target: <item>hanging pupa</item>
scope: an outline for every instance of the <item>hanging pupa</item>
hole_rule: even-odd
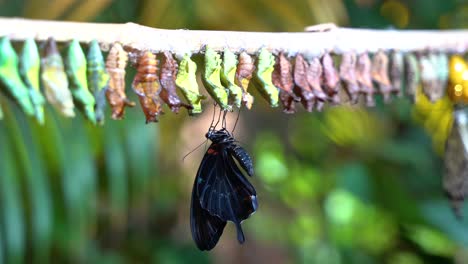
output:
[[[15,101],[25,114],[29,116],[34,116],[35,112],[35,109],[30,99],[28,89],[21,79],[20,74],[18,70],[18,58],[15,51],[12,46],[10,40],[6,37],[2,37],[0,40],[0,80],[3,85],[1,85],[1,88],[5,94]]]
[[[339,74],[344,83],[348,94],[350,98],[352,103],[357,103],[359,95],[359,87],[356,75],[356,70],[357,58],[356,53],[352,52],[347,52],[342,55],[342,61],[341,61]]]
[[[467,109],[459,109],[454,112],[454,119],[452,128],[447,140],[445,148],[444,165],[445,163],[445,172],[443,176],[443,187],[446,194],[452,203],[453,209],[457,217],[461,218],[461,209],[464,201],[468,193],[468,171],[467,167],[468,161],[468,116]]]
[[[385,103],[391,102],[391,96],[392,88],[388,74],[388,70],[389,60],[387,55],[384,51],[380,50],[373,56],[371,72],[372,79],[379,85],[380,92],[383,96],[383,99]]]
[[[283,107],[283,112],[290,114],[296,112],[295,103],[301,99],[295,95],[293,90],[294,86],[294,83],[291,63],[282,52],[281,52],[276,59],[276,63],[272,75],[272,81],[275,86],[280,89],[279,97],[282,103]]]
[[[322,111],[324,105],[328,98],[326,94],[322,89],[323,69],[319,57],[315,57],[309,60],[309,64],[306,70],[306,75],[307,81],[312,91],[315,98],[316,105],[315,107],[318,111]]]
[[[87,73],[89,89],[93,94],[96,102],[94,110],[95,110],[96,120],[98,124],[104,124],[105,117],[106,97],[106,91],[109,84],[109,80],[110,78],[105,66],[104,58],[101,51],[99,44],[96,40],[92,40],[89,45],[87,57]]]
[[[83,113],[86,119],[87,119],[94,124],[96,123],[96,118],[94,110],[95,103],[95,99],[88,89],[87,80],[87,64],[85,55],[78,41],[76,40],[72,40],[68,47],[65,63],[67,76],[68,76],[69,83],[74,102],[77,106]]]
[[[59,52],[55,41],[53,38],[49,38],[44,45],[44,53],[41,64],[41,79],[43,84],[45,97],[50,104],[61,114],[66,117],[75,117],[73,97],[68,87],[68,80],[64,68],[64,64]]]
[[[119,43],[114,43],[108,54],[106,61],[106,68],[108,73],[110,77],[108,88],[106,90],[106,94],[107,100],[112,110],[112,114],[111,116],[114,120],[118,120],[123,118],[126,106],[133,107],[135,106],[135,103],[130,101],[127,97],[125,91],[125,69],[127,64],[128,58],[128,54]]]
[[[392,88],[391,89],[392,93],[396,94],[399,98],[403,95],[402,91],[404,72],[405,71],[404,66],[404,56],[402,52],[398,51],[393,51],[391,54],[390,67],[389,72],[391,83]]]
[[[366,106],[371,107],[375,106],[374,96],[374,92],[371,75],[371,61],[367,52],[358,55],[356,71],[357,80],[360,86],[360,94],[364,94],[365,98]]]
[[[29,38],[24,42],[20,58],[20,62],[19,64],[21,77],[28,88],[29,92],[30,99],[35,109],[35,117],[39,124],[44,124],[44,109],[45,99],[41,93],[40,88],[40,82],[39,78],[40,74],[40,63],[41,65],[40,57],[37,45],[33,38]]]
[[[227,87],[229,91],[229,101],[238,108],[241,107],[243,92],[242,88],[235,84],[236,67],[238,63],[237,59],[234,53],[229,50],[230,49],[225,48],[223,54],[223,58],[221,76],[221,81],[224,87]]]
[[[202,76],[202,80],[204,85],[206,89],[210,95],[221,108],[221,109],[226,110],[231,108],[228,104],[228,91],[221,83],[221,56],[207,45],[205,52],[204,69]]]
[[[172,112],[177,113],[179,112],[180,107],[184,107],[189,111],[193,109],[190,105],[183,103],[177,94],[175,81],[176,79],[178,68],[177,61],[173,57],[171,53],[166,50],[163,54],[163,60],[161,68],[160,77],[161,88],[160,97],[170,108]]]
[[[278,107],[279,97],[279,90],[273,85],[272,80],[272,73],[274,69],[275,62],[275,58],[266,48],[262,48],[258,56],[257,64],[256,79],[258,85],[257,86],[262,96],[267,100],[271,107]]]
[[[202,110],[201,100],[205,99],[206,97],[200,94],[198,84],[196,78],[196,73],[197,67],[196,63],[192,61],[189,54],[185,54],[179,64],[179,68],[175,82],[177,86],[181,89],[182,93],[192,107],[189,111],[189,115],[201,114]]]
[[[440,95],[437,89],[437,72],[435,68],[431,59],[431,54],[423,54],[419,56],[419,65],[421,72],[422,90],[425,96],[433,103],[438,100]]]
[[[142,51],[138,59],[137,68],[137,72],[132,83],[133,91],[138,95],[141,107],[145,115],[147,124],[150,122],[158,122],[158,116],[162,114],[162,105],[159,96],[161,88],[157,71],[158,62],[155,55],[150,51]]]
[[[337,105],[340,101],[339,93],[340,87],[340,79],[336,69],[334,65],[333,59],[328,52],[323,55],[322,59],[323,79],[323,86],[324,92],[329,96],[329,101]]]
[[[307,71],[309,66],[301,54],[298,54],[295,59],[294,72],[294,80],[295,84],[294,91],[301,99],[301,103],[308,112],[312,112],[314,108],[315,96],[309,85],[307,78]]]
[[[405,83],[406,94],[410,99],[412,103],[416,102],[416,100],[417,90],[421,82],[421,75],[418,61],[415,55],[411,53],[407,53],[404,58],[405,62],[405,77],[406,82]]]
[[[235,76],[235,84],[242,88],[243,92],[242,97],[242,102],[249,110],[252,107],[254,100],[253,96],[247,91],[251,79],[256,68],[255,67],[252,57],[245,52],[241,52],[240,54]]]

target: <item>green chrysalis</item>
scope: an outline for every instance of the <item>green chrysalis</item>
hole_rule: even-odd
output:
[[[47,101],[61,114],[66,117],[73,117],[75,116],[73,99],[70,91],[68,88],[68,82],[64,67],[62,58],[59,52],[55,41],[53,38],[49,38],[44,46],[44,56],[42,59],[41,79],[43,84],[44,92]]]
[[[104,122],[105,117],[106,97],[105,93],[108,86],[110,77],[106,69],[104,60],[99,44],[96,40],[92,40],[89,45],[89,48],[87,56],[87,72],[88,82],[89,88],[93,94],[96,102],[95,108],[96,122],[102,125]]]
[[[25,114],[32,117],[35,113],[34,107],[31,101],[29,96],[28,89],[21,79],[18,69],[18,58],[8,38],[4,37],[0,39],[0,80],[3,85],[1,87],[5,94],[14,100],[18,104]]]
[[[29,91],[30,100],[34,106],[35,110],[35,117],[39,124],[44,124],[44,109],[45,99],[40,91],[40,84],[39,80],[40,72],[40,62],[41,64],[38,48],[33,38],[28,38],[24,43],[19,63],[20,71],[21,76]]]
[[[235,78],[237,67],[238,62],[235,54],[226,48],[224,51],[221,75],[221,81],[223,85],[229,89],[229,98],[233,103],[236,107],[240,108],[242,101],[243,92],[242,88],[235,84]]]
[[[179,64],[179,68],[176,79],[176,84],[181,90],[183,95],[193,108],[194,109],[189,110],[190,115],[197,114],[202,112],[201,100],[207,98],[200,94],[198,84],[196,78],[196,74],[197,66],[195,62],[193,62],[188,54],[185,54]]]
[[[202,76],[202,80],[204,85],[208,92],[211,96],[219,105],[223,110],[231,108],[228,104],[228,91],[221,83],[221,59],[219,54],[209,47],[207,45],[205,52],[205,64],[204,71]]]
[[[269,103],[271,107],[278,107],[279,97],[279,92],[278,88],[276,88],[272,82],[272,73],[274,69],[275,59],[274,55],[270,53],[266,48],[262,48],[258,56],[256,76],[256,80],[259,85],[257,87],[262,95]]]
[[[78,41],[73,39],[68,48],[66,58],[66,71],[70,84],[70,89],[75,103],[80,109],[83,113],[86,118],[94,124],[96,123],[96,119],[94,110],[95,100],[92,94],[88,91],[87,81],[86,58],[84,53]]]

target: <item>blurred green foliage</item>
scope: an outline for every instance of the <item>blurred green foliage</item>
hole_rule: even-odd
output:
[[[189,151],[179,142],[188,129],[190,142],[200,143],[209,125],[200,122],[205,117],[189,118],[183,113],[176,116],[168,112],[157,125],[145,125],[143,115],[138,108],[129,109],[124,121],[108,120],[102,128],[93,126],[80,116],[70,120],[60,117],[48,106],[43,127],[26,118],[15,105],[0,97],[5,119],[0,122],[0,263],[48,262],[101,263],[205,263],[209,262],[331,263],[379,263],[402,264],[439,263],[466,263],[468,240],[468,221],[456,221],[441,190],[442,161],[432,146],[430,137],[423,129],[433,133],[433,125],[451,113],[446,107],[431,106],[414,109],[407,100],[398,99],[389,105],[380,104],[371,110],[347,107],[331,108],[322,113],[301,113],[289,116],[268,108],[258,95],[253,110],[241,112],[240,138],[254,158],[256,174],[253,180],[258,192],[260,206],[258,212],[245,222],[247,243],[238,247],[231,225],[227,229],[216,249],[209,253],[199,252],[191,241],[188,221],[190,189],[201,154],[194,153],[182,164],[180,152]],[[117,23],[131,21],[162,28],[283,31],[300,31],[307,25],[331,21],[345,26],[383,28],[467,28],[468,3],[462,1],[344,0],[250,0],[234,1],[146,0],[56,1],[52,5],[46,0],[1,1],[0,14],[4,16],[25,16],[34,18],[86,20]],[[131,81],[134,71],[129,68],[127,82]]]

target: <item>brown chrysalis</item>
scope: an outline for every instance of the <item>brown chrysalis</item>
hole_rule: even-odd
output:
[[[106,91],[106,95],[108,102],[112,109],[112,118],[116,120],[123,118],[125,107],[128,106],[132,107],[135,106],[135,103],[128,100],[125,91],[125,68],[127,64],[128,58],[127,54],[119,43],[115,43],[110,50],[106,62],[106,68],[108,73],[110,77],[108,88]]]
[[[308,65],[301,54],[298,54],[295,59],[294,76],[294,80],[295,84],[294,91],[301,99],[301,103],[308,112],[312,112],[314,107],[314,103],[315,97],[313,92],[310,87],[307,79],[307,75]]]
[[[193,107],[189,105],[182,102],[176,91],[176,84],[175,82],[177,74],[178,68],[177,61],[173,57],[171,53],[166,50],[163,54],[163,61],[160,74],[160,83],[162,88],[160,93],[160,97],[170,108],[173,113],[179,113],[180,107],[184,107],[189,110],[193,109]]]
[[[249,109],[251,109],[254,100],[253,96],[249,93],[247,91],[250,81],[256,68],[253,61],[252,57],[245,52],[241,52],[238,59],[238,63],[235,78],[235,84],[242,88],[243,90],[242,103]]]
[[[348,94],[350,98],[352,103],[357,103],[359,95],[359,87],[356,74],[357,55],[353,52],[347,52],[342,55],[342,60],[340,66],[340,76],[344,83]]]
[[[371,61],[369,57],[367,52],[366,52],[359,55],[357,60],[356,75],[357,80],[360,86],[360,93],[364,94],[365,96],[366,105],[369,107],[375,106],[375,102],[373,97],[374,91],[371,76]]]
[[[323,87],[325,92],[328,96],[330,101],[335,104],[337,104],[341,101],[338,94],[340,89],[340,79],[338,75],[337,71],[334,65],[333,59],[329,53],[325,53],[322,58],[323,76]]]
[[[138,95],[141,107],[146,117],[146,123],[153,122],[158,122],[158,117],[162,112],[162,105],[159,96],[161,89],[157,72],[158,70],[157,66],[158,62],[155,55],[150,51],[144,51],[140,53],[137,65],[137,72],[134,78],[132,85],[134,92]]]
[[[280,89],[280,99],[282,103],[283,107],[283,112],[290,114],[296,112],[295,106],[295,102],[301,100],[293,93],[294,83],[292,73],[292,66],[291,62],[287,59],[285,55],[281,52],[276,58],[276,62],[272,74],[272,79],[273,83],[276,87]]]
[[[391,55],[390,68],[390,73],[389,71],[392,87],[392,92],[398,96],[399,97],[403,96],[402,89],[403,80],[404,72],[404,57],[402,52],[398,51],[393,51]]]
[[[321,86],[322,80],[323,69],[320,61],[319,58],[315,57],[309,61],[309,66],[307,67],[306,74],[307,81],[312,90],[313,93],[315,97],[316,104],[316,108],[319,112],[320,111],[322,110],[324,105],[327,100],[327,96],[325,92],[323,91]]]
[[[392,88],[389,77],[388,72],[389,59],[385,52],[380,50],[373,56],[371,74],[372,78],[378,85],[380,89],[380,93],[382,94],[385,103],[389,103],[391,100],[391,96]]]

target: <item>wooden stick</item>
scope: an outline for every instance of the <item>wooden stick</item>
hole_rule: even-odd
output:
[[[375,52],[379,50],[389,50],[412,51],[432,50],[459,53],[468,51],[468,30],[385,30],[357,29],[332,27],[328,30],[322,30],[307,32],[249,32],[225,31],[173,30],[152,28],[132,23],[119,24],[68,22],[25,19],[21,18],[0,18],[0,36],[7,36],[14,41],[23,41],[27,38],[32,37],[39,41],[43,41],[52,36],[57,42],[67,42],[74,38],[83,43],[87,43],[94,39],[98,40],[103,50],[107,50],[112,43],[119,42],[124,46],[127,51],[134,52],[149,50],[155,52],[170,51],[179,55],[186,53],[199,53],[207,45],[217,51],[221,51],[226,47],[235,52],[245,51],[252,54],[264,47],[275,53],[282,51],[290,55],[301,53],[306,57],[320,55],[326,52],[341,54],[348,51],[363,52]]]

